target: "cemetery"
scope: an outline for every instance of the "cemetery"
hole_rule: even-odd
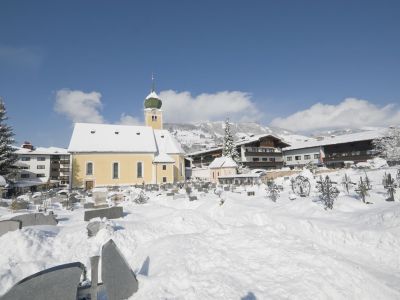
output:
[[[306,297],[324,298],[326,290],[307,286],[302,273],[309,269],[308,278],[317,281],[326,276],[332,283],[340,284],[344,298],[382,297],[386,299],[396,299],[400,294],[400,290],[390,287],[390,281],[382,280],[379,274],[383,273],[396,277],[399,270],[400,233],[397,229],[400,218],[400,172],[398,168],[385,166],[378,168],[360,169],[354,168],[326,172],[306,169],[293,174],[263,181],[234,182],[227,184],[196,180],[173,184],[102,187],[91,190],[51,190],[41,193],[25,194],[16,199],[2,199],[0,210],[0,248],[5,249],[0,257],[0,299],[50,299],[62,294],[64,299],[158,299],[167,296],[176,297],[235,298],[239,299],[250,291],[262,298],[273,298],[278,283],[272,280],[269,284],[270,290],[257,289],[257,282],[277,276],[294,276],[301,285],[288,282],[284,289],[295,289]],[[266,260],[262,267],[252,271],[251,259]],[[249,286],[232,286],[231,281],[243,282],[244,278],[250,278]],[[335,266],[318,267],[327,260],[332,261]],[[359,265],[368,260],[368,267],[353,268],[352,264]],[[298,264],[308,259],[306,265],[292,268],[290,264]],[[356,290],[352,288],[356,283],[364,289]],[[272,251],[265,257],[265,249]],[[224,279],[219,278],[217,274],[224,274]],[[213,285],[215,289],[204,288]],[[310,248],[310,240],[315,246]]]

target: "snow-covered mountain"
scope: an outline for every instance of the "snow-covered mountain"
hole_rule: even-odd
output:
[[[170,123],[164,124],[164,128],[169,130],[181,144],[184,149],[187,153],[212,148],[222,144],[224,133],[224,121],[215,121],[213,122],[208,122],[193,124],[180,124]],[[276,135],[280,137],[290,144],[296,141],[303,141],[311,138],[307,137],[308,136],[299,135],[287,130],[275,127],[266,127],[256,123],[231,123],[231,128],[234,135],[234,139],[238,140],[246,136],[268,133]]]

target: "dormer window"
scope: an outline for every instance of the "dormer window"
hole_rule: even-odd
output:
[[[93,134],[97,131],[94,130],[91,130],[90,133]]]
[[[119,131],[117,131],[113,132],[117,135],[119,134]]]
[[[152,115],[152,120],[153,122],[157,121],[157,116],[156,115]]]
[[[164,135],[161,135],[161,138],[164,138]]]
[[[140,132],[136,132],[136,135],[140,135]]]

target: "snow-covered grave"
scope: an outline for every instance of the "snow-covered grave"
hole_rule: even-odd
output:
[[[55,203],[48,207],[59,217],[57,226],[30,226],[0,235],[0,296],[5,293],[20,280],[34,273],[52,267],[76,261],[82,262],[88,269],[87,273],[90,281],[90,258],[99,255],[102,247],[108,240],[113,239],[138,279],[139,289],[131,299],[335,299],[400,299],[400,192],[397,187],[393,202],[387,201],[388,195],[382,183],[385,173],[396,179],[397,168],[384,167],[375,169],[371,167],[346,169],[308,177],[311,185],[310,195],[304,197],[296,196],[292,190],[290,178],[276,178],[273,183],[283,187],[275,201],[270,200],[267,185],[237,187],[234,191],[221,187],[211,188],[209,193],[198,192],[193,182],[191,195],[202,195],[195,201],[189,201],[188,197],[175,199],[167,195],[167,191],[145,191],[146,201],[135,201],[142,190],[131,187],[121,188],[120,192],[127,196],[118,205],[123,207],[124,217],[107,221],[107,226],[102,226],[95,235],[88,237],[87,227],[89,223],[83,220],[84,211],[83,204],[76,203],[72,212]],[[340,193],[333,203],[333,209],[326,209],[315,187],[321,176],[328,176],[336,185]],[[364,203],[356,190],[357,186],[346,188],[342,183],[345,173],[351,181],[356,183],[367,174],[371,187],[365,200],[371,204]],[[0,207],[1,220],[9,219],[14,216],[8,208]],[[114,205],[108,192],[107,205]],[[247,191],[254,191],[254,196],[247,196]],[[87,196],[85,202],[93,201],[92,197]]]

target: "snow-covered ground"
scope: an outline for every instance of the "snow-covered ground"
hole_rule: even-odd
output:
[[[139,290],[132,299],[357,299],[400,299],[400,202],[385,202],[386,195],[381,182],[385,171],[395,175],[396,170],[387,168],[366,171],[374,186],[367,200],[373,203],[368,205],[361,202],[352,190],[348,196],[340,185],[341,193],[332,210],[325,210],[313,190],[311,197],[289,200],[290,182],[281,178],[276,183],[284,185],[284,189],[276,203],[266,198],[264,188],[253,187],[257,196],[248,196],[244,193],[225,192],[222,196],[226,201],[221,207],[217,196],[213,194],[199,195],[199,201],[177,200],[153,192],[148,203],[140,205],[128,202],[122,204],[127,215],[120,219],[109,221],[114,230],[103,229],[94,237],[88,238],[86,230],[87,222],[83,222],[83,208],[69,211],[59,209],[55,211],[60,219],[58,226],[35,226],[8,233],[0,237],[0,295],[5,293],[14,283],[33,273],[55,265],[81,260],[90,269],[89,257],[99,254],[102,245],[110,238],[114,240],[137,275],[139,282]],[[360,170],[345,170],[354,181],[365,174]],[[329,173],[333,180],[340,181],[345,171]],[[1,207],[2,218],[6,218],[9,211]]]

